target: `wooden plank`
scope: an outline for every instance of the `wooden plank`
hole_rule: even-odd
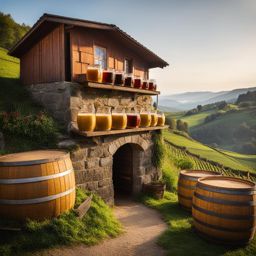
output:
[[[166,125],[164,126],[149,127],[143,128],[138,128],[130,129],[118,130],[102,131],[84,132],[77,130],[73,130],[73,132],[82,136],[89,137],[103,136],[119,134],[132,133],[148,131],[152,131],[157,130],[167,129],[169,127]]]
[[[15,232],[23,230],[20,228],[22,227],[13,227],[9,226],[11,227],[7,226],[0,226],[0,230],[3,231],[15,231]]]
[[[90,195],[76,210],[75,208],[75,212],[78,214],[78,218],[80,219],[84,218],[83,217],[89,209],[91,205],[92,197],[92,195]]]
[[[110,90],[126,91],[127,92],[137,93],[147,95],[159,95],[160,93],[160,91],[153,91],[141,89],[132,88],[128,87],[120,86],[111,85],[99,83],[94,83],[90,82],[86,83],[86,82],[84,83],[85,87],[94,88]]]

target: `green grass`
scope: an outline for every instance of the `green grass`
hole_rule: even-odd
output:
[[[24,87],[19,80],[19,59],[14,58],[8,55],[7,54],[7,50],[0,48],[0,111],[18,111],[24,114],[29,114],[38,112],[41,108],[32,101],[28,93]]]
[[[254,171],[251,165],[244,159],[244,161],[240,163],[240,159],[222,153],[202,144],[195,140],[186,138],[182,136],[172,133],[168,131],[163,132],[165,139],[176,145],[186,147],[189,152],[196,154],[206,159],[214,161],[231,168],[246,171]],[[255,165],[254,168],[256,168]]]
[[[114,217],[111,210],[98,196],[94,195],[92,202],[91,207],[82,220],[78,219],[75,212],[72,210],[63,214],[58,218],[41,222],[33,221],[28,221],[25,226],[24,230],[21,232],[13,232],[1,231],[0,234],[1,238],[0,243],[0,256],[7,256],[17,254],[21,255],[26,252],[31,252],[63,245],[70,245],[80,243],[87,245],[93,245],[100,242],[103,238],[115,237],[122,232],[122,228],[119,222]],[[79,205],[87,196],[80,190],[77,191],[77,200],[76,205]]]
[[[239,153],[231,151],[223,150],[224,149],[220,149],[218,150],[225,154],[232,157],[232,158],[236,159],[240,162],[251,167],[251,168],[256,169],[256,155],[244,154]]]
[[[20,67],[19,64],[19,59],[9,56],[6,49],[0,47],[0,77],[5,78],[19,78]]]
[[[162,161],[162,166],[163,178],[166,183],[168,191],[165,192],[163,199],[157,200],[147,196],[142,196],[140,199],[144,204],[157,210],[161,213],[169,228],[158,238],[158,244],[166,250],[167,250],[167,255],[174,256],[186,256],[184,255],[195,256],[251,256],[256,255],[256,236],[248,246],[237,248],[232,248],[211,243],[199,237],[194,231],[192,227],[192,219],[191,214],[180,208],[178,204],[177,191],[177,187],[178,175],[180,170],[175,163],[175,159],[187,159],[186,154],[174,154],[167,145],[165,149],[166,153]]]
[[[217,112],[214,110],[208,110],[210,111],[198,112],[200,113],[193,115],[180,117],[182,118],[180,119],[188,123],[190,129],[196,126],[203,124],[206,117],[211,114]]]
[[[191,215],[183,210],[179,207],[176,193],[170,192],[165,192],[164,199],[158,200],[148,197],[143,197],[142,199],[143,203],[150,207],[158,210],[163,216],[168,225],[168,229],[160,236],[158,242],[160,246],[167,250],[167,255],[174,256],[183,256],[187,255],[192,256],[217,256],[221,255],[230,256],[256,256],[256,237],[249,245],[245,247],[239,248],[233,248],[217,245],[213,243],[210,243],[202,239],[193,231],[192,226],[192,220]]]

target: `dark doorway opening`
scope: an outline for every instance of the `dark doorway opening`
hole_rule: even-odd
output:
[[[65,81],[71,81],[71,58],[70,54],[71,56],[70,47],[70,32],[67,32],[66,30],[65,35],[65,39],[64,37],[65,43]]]
[[[115,197],[126,195],[132,195],[133,191],[133,159],[134,149],[132,145],[130,144],[126,144],[122,146],[121,146],[114,155],[113,158],[113,180]]]

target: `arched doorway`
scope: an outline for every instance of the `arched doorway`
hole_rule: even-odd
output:
[[[142,149],[136,144],[129,143],[120,147],[113,156],[113,178],[114,192],[115,198],[119,196],[131,196],[139,188],[135,188],[136,178],[138,174],[138,169],[140,165],[140,158],[141,160],[140,154],[142,153]]]

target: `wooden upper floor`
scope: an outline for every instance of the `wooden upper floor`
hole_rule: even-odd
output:
[[[60,81],[71,81],[75,80],[77,75],[86,73],[88,65],[98,64],[105,68],[110,68],[128,73],[132,73],[137,76],[148,78],[148,72],[150,68],[159,67],[163,68],[169,64],[163,60],[144,46],[123,31],[115,25],[68,18],[60,16],[45,14],[38,21],[31,29],[10,51],[10,55],[20,58],[21,72],[21,79],[24,84],[29,84],[44,83]]]

